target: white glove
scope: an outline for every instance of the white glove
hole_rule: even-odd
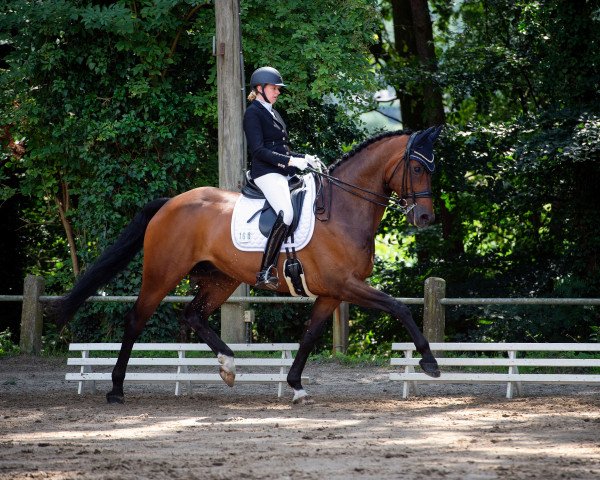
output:
[[[299,169],[300,170],[304,170],[307,168],[308,164],[307,160],[305,158],[297,157],[291,157],[289,161],[288,162],[288,166],[295,167]]]
[[[312,168],[317,168],[321,162],[321,159],[315,155],[304,155],[304,158]]]
[[[317,156],[315,156],[307,154],[304,158],[307,160],[308,165],[312,167],[312,168],[319,169],[321,161],[320,160]]]

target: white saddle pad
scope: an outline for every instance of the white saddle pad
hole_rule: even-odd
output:
[[[240,195],[234,207],[231,226],[232,241],[236,248],[243,251],[264,251],[267,239],[259,230],[259,214],[249,224],[248,221],[255,213],[263,207],[265,199],[250,199]],[[313,175],[308,174],[303,177],[305,183],[304,188],[306,192],[298,226],[294,234],[294,242],[290,243],[288,237],[282,246],[282,250],[293,247],[297,250],[304,248],[310,240],[314,231],[315,219],[313,208],[315,197],[315,185]]]

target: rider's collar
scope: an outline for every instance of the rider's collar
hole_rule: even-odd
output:
[[[262,106],[265,107],[271,114],[273,108],[272,104],[260,99],[261,98],[257,98],[256,100],[261,103]]]

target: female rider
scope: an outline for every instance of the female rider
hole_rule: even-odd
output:
[[[288,184],[289,178],[300,171],[306,169],[308,165],[316,166],[318,159],[313,156],[291,152],[286,124],[278,113],[273,107],[280,93],[280,88],[285,87],[282,77],[278,71],[271,67],[261,67],[252,74],[250,84],[252,90],[248,97],[251,102],[245,113],[243,124],[251,159],[250,176],[263,193],[266,199],[278,215],[269,235],[259,271],[256,277],[256,287],[276,290],[279,285],[277,270],[277,261],[279,253],[293,219],[293,211]]]

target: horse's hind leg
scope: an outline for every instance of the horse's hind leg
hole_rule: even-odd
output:
[[[234,354],[218,335],[209,326],[208,319],[211,314],[224,303],[238,286],[240,282],[207,264],[196,270],[191,275],[200,290],[193,300],[184,308],[184,318],[187,322],[213,351],[221,364],[220,375],[227,385],[233,386],[235,378]]]
[[[108,403],[123,403],[124,399],[123,385],[128,364],[133,346],[135,342],[143,330],[146,323],[167,293],[175,287],[181,278],[173,272],[170,276],[160,275],[149,275],[145,272],[142,287],[138,298],[133,307],[126,315],[124,336],[118,358],[112,373],[113,388],[106,396]]]
[[[143,319],[136,313],[138,304],[137,301],[131,310],[127,314],[125,320],[125,331],[117,361],[112,372],[112,379],[113,387],[111,391],[106,394],[107,403],[123,403],[124,397],[123,385],[126,371],[133,345],[145,326],[147,319]]]

